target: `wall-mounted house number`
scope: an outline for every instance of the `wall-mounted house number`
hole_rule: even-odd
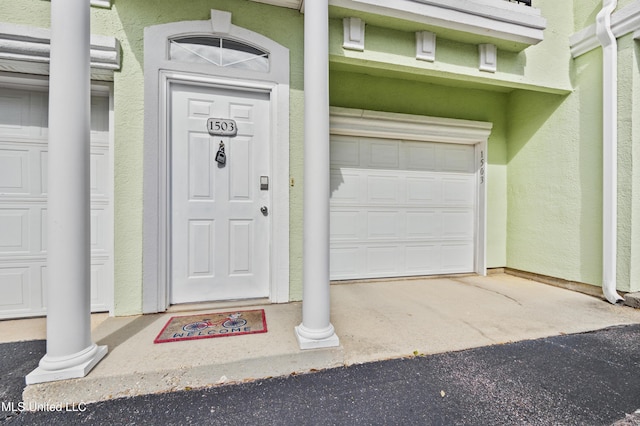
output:
[[[213,118],[209,118],[207,121],[207,129],[209,134],[213,136],[221,136],[232,137],[237,135],[237,125],[235,121],[231,119]]]

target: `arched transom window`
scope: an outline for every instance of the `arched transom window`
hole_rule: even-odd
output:
[[[226,38],[214,36],[188,36],[171,39],[169,42],[169,59],[182,62],[212,64],[217,66],[243,69],[261,72],[269,72],[269,56],[268,52],[242,42]]]

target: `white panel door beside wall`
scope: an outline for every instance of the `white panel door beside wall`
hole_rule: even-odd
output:
[[[474,145],[435,143],[341,136],[331,137],[331,279],[353,279],[426,275],[473,272],[476,222],[477,184],[474,163]]]
[[[45,91],[0,87],[0,319],[42,315],[46,314],[47,208],[47,140],[48,136],[47,115],[48,99]],[[92,311],[108,311],[110,306],[112,279],[112,227],[109,146],[109,98],[95,95],[92,99],[90,172],[91,180],[91,303]]]
[[[261,189],[260,178],[269,174],[270,101],[267,93],[209,87],[182,85],[173,85],[170,92],[171,186],[171,269],[170,304],[219,300],[259,298],[269,296],[269,276],[270,222],[268,210],[270,206],[269,190]],[[207,129],[207,118],[233,119],[237,123],[238,133],[233,137],[210,136]],[[222,167],[215,160],[221,141],[225,147],[226,164]]]

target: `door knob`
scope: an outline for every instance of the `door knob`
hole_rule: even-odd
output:
[[[261,213],[266,216],[268,213],[268,208],[266,206],[262,206],[260,209]]]

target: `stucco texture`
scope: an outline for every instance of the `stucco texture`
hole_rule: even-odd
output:
[[[112,11],[95,10],[96,15],[104,15],[92,29],[96,33],[113,34],[121,41],[123,57],[121,70],[115,77],[116,167],[115,180],[115,245],[115,311],[117,315],[141,312],[142,296],[142,179],[144,163],[143,154],[143,54],[143,32],[145,27],[169,22],[210,19],[210,9],[216,9],[232,12],[232,24],[263,34],[290,49],[291,68],[297,70],[301,68],[302,58],[302,41],[299,36],[302,30],[302,18],[298,12],[275,8],[255,3],[229,0],[211,1],[191,1],[176,7],[174,0],[154,1],[152,8],[147,1],[128,0],[124,2],[116,2]],[[292,147],[291,162],[291,174],[295,181],[301,181],[301,166],[295,167],[302,162],[301,153],[294,148],[302,145],[301,116],[302,76],[300,72],[291,74],[291,126],[290,143]],[[292,248],[291,253],[296,253],[297,230],[301,228],[302,213],[298,206],[302,204],[301,186],[297,185],[291,189],[291,198]],[[291,272],[291,286],[295,295],[296,288],[301,288],[301,269],[295,266]],[[297,266],[299,262],[294,258],[290,263]]]
[[[111,9],[91,8],[91,33],[112,36],[118,39],[121,45],[122,67],[114,75],[114,236],[114,314],[119,315],[140,314],[142,309],[142,282],[143,260],[142,255],[143,171],[144,167],[143,148],[144,79],[143,70],[143,35],[145,27],[170,22],[189,20],[209,20],[211,8],[232,12],[232,23],[267,36],[290,49],[291,72],[290,115],[291,176],[296,184],[291,189],[291,289],[292,299],[300,299],[302,284],[301,253],[302,207],[302,118],[303,92],[302,69],[302,15],[297,11],[272,7],[253,2],[232,0],[199,0],[180,3],[179,8],[172,0],[128,0],[114,2]],[[5,22],[45,28],[50,27],[50,3],[38,0],[21,0],[19,9],[12,0],[0,0],[0,15]]]
[[[508,267],[595,285],[601,285],[602,229],[602,136],[601,53],[599,48],[574,60],[569,53],[569,35],[593,23],[602,0],[533,0],[548,22],[544,41],[520,51],[498,51],[497,73],[479,72],[477,44],[460,41],[447,30],[437,32],[436,59],[433,63],[415,59],[415,31],[424,29],[382,18],[367,24],[364,52],[343,50],[342,10],[332,7],[330,25],[330,102],[332,106],[492,122],[493,126],[488,146],[487,267]],[[144,99],[143,28],[169,22],[209,19],[211,8],[232,12],[232,24],[260,33],[289,48],[291,65],[290,106],[290,300],[302,299],[303,126],[303,15],[296,11],[243,0],[193,0],[177,3],[173,0],[115,0],[112,9],[91,8],[92,33],[113,36],[121,42],[122,68],[114,74],[114,141],[115,315],[140,314],[142,306],[142,259]],[[640,104],[639,46],[630,36],[620,41],[620,209],[618,274],[621,289],[640,290],[640,168],[632,169],[640,153]],[[5,22],[48,28],[50,2],[31,0],[0,0],[0,15]],[[619,0],[619,9],[633,1]]]
[[[618,249],[617,275],[618,289],[626,291],[640,291],[640,167],[637,167],[640,156],[640,106],[637,101],[640,97],[640,49],[631,34],[618,39],[618,79],[619,83],[618,114]]]
[[[507,267],[600,286],[602,271],[602,94],[597,88],[602,87],[601,56],[599,49],[574,60],[567,57],[574,91],[566,96],[517,91],[510,94],[509,105],[508,182]],[[585,8],[577,8],[576,20],[582,25],[590,19],[590,11]],[[564,6],[564,19],[571,17],[573,10],[567,1]],[[566,41],[573,31],[567,31],[563,36]],[[559,30],[563,28],[560,21],[553,25]]]
[[[570,62],[573,92],[565,97],[517,91],[512,94],[509,101],[508,186],[507,267],[600,286],[602,282],[602,172],[602,48],[598,48]],[[637,104],[639,85],[638,46],[629,35],[618,39],[618,182],[617,288],[621,291],[637,291],[640,287],[640,247],[638,243],[640,220],[638,213],[640,174],[634,166],[640,152],[638,148],[639,129]],[[593,23],[603,4],[598,0],[587,0],[573,3],[575,32]],[[618,10],[632,2],[619,1]]]

